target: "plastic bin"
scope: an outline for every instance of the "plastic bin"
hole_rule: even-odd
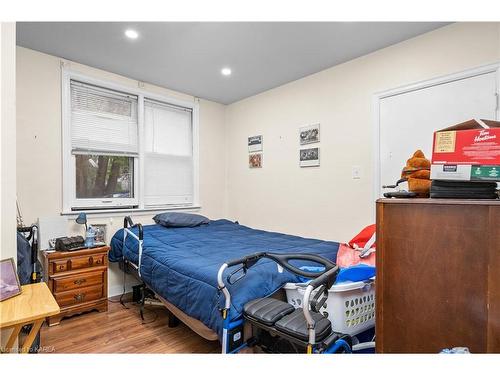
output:
[[[365,282],[348,282],[333,285],[330,289],[327,301],[320,311],[326,317],[331,321],[333,331],[351,335],[355,335],[375,326],[375,279]],[[304,293],[306,288],[300,284],[288,283],[284,287],[288,302],[296,308],[302,308]],[[316,293],[313,292],[311,298]]]

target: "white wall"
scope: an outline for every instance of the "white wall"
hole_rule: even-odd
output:
[[[17,46],[17,193],[25,223],[35,222],[39,216],[58,216],[62,210],[61,104],[61,63],[62,59]],[[200,195],[201,213],[211,218],[220,218],[224,216],[223,212],[225,169],[224,161],[225,153],[224,105],[200,99]],[[136,88],[139,82],[121,76],[72,62],[65,62],[70,68],[102,79],[109,80]],[[108,224],[108,242],[117,229],[123,225],[123,214],[105,217],[91,217],[88,222]],[[122,278],[117,266],[112,264],[109,275],[109,294],[121,293]],[[193,97],[153,85],[145,84],[145,89],[160,94],[191,100]],[[73,218],[68,220],[68,232],[82,234],[82,227],[76,224]],[[146,224],[151,222],[152,213],[142,215],[133,215],[133,219]]]
[[[16,238],[16,167],[16,88],[15,84],[16,80],[15,29],[15,23],[1,23],[0,28],[1,49],[0,56],[0,85],[1,89],[0,100],[1,125],[0,130],[0,140],[1,144],[0,157],[1,180],[0,189],[0,259],[12,257],[17,261]]]
[[[15,23],[0,23],[0,138],[0,259],[13,258],[17,263],[16,234],[16,208],[15,204],[16,194],[16,144],[15,140],[16,134],[16,116],[15,99],[16,93],[15,80],[16,74],[15,57]],[[0,340],[2,347],[7,341],[11,331],[3,330],[1,334]]]
[[[200,106],[200,188],[201,212],[212,218],[226,217],[254,227],[318,238],[345,241],[352,237],[356,231],[373,220],[373,136],[372,97],[376,92],[494,62],[500,61],[500,26],[496,23],[461,23],[445,27],[227,106],[202,100]],[[17,192],[27,224],[40,216],[60,214],[62,201],[60,70],[60,58],[17,47]],[[321,166],[317,168],[298,168],[298,127],[317,122],[321,122]],[[248,169],[247,136],[264,134],[264,168]],[[71,68],[106,79],[112,79],[122,84],[137,86],[137,81],[71,62]],[[90,219],[95,223],[108,223],[108,239],[120,227],[123,215]],[[110,273],[109,285],[112,295],[121,291],[121,275],[113,266]],[[151,85],[145,85],[151,90],[184,98],[188,96]],[[360,181],[351,179],[351,167],[361,166],[362,174]],[[137,221],[150,224],[152,215],[134,216]],[[71,233],[83,230],[71,222],[67,225]]]
[[[229,218],[237,219],[243,224],[265,229],[339,241],[349,240],[360,228],[374,221],[373,182],[373,148],[374,126],[372,106],[373,93],[498,61],[500,56],[499,23],[462,23],[448,26],[351,61],[230,105],[226,108],[227,152],[227,190],[226,213]],[[298,129],[301,125],[321,123],[321,166],[317,168],[298,168]],[[263,169],[248,169],[247,136],[264,135]],[[352,166],[361,166],[361,179],[353,180],[351,174]],[[410,134],[403,142],[412,142]]]

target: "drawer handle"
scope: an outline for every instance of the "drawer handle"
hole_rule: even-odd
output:
[[[93,261],[93,257],[89,257],[88,262],[89,265],[92,265]]]
[[[84,278],[82,279],[78,279],[74,281],[74,284],[78,285],[82,285],[81,284],[86,282],[86,279]]]
[[[75,294],[74,299],[77,301],[82,301],[85,297],[85,293],[80,293],[76,295]]]
[[[101,262],[101,259],[97,259],[96,262],[96,264],[101,264],[102,260]]]

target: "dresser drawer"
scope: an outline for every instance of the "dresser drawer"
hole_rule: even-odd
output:
[[[73,276],[53,279],[53,291],[57,293],[58,292],[62,292],[74,289],[82,288],[103,283],[104,281],[103,276],[105,272],[101,271],[99,272],[89,273],[85,273]]]
[[[51,263],[52,272],[53,274],[67,271],[68,269],[68,261],[66,260],[58,260],[60,261],[55,261]]]
[[[70,270],[74,270],[79,269],[105,265],[104,264],[104,256],[103,254],[99,254],[97,255],[93,255],[78,257],[70,258],[69,263]]]
[[[64,307],[83,303],[92,301],[97,300],[103,297],[103,284],[98,284],[100,285],[90,286],[85,288],[81,288],[70,291],[64,292],[54,293],[55,298],[60,307]]]
[[[49,267],[52,275],[68,271],[102,266],[106,266],[106,259],[105,254],[98,254],[94,255],[78,256],[57,260],[51,261]]]

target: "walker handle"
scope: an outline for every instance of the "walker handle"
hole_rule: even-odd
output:
[[[254,265],[261,258],[266,256],[266,252],[259,252],[244,257],[242,258],[236,259],[226,262],[227,266],[230,267],[240,264],[241,264],[245,265],[246,269]]]
[[[268,258],[274,261],[289,271],[297,275],[313,279],[316,278],[332,268],[336,267],[335,263],[318,255],[314,254],[288,253],[279,254],[275,253],[258,252],[245,257],[226,262],[227,266],[230,267],[241,264],[247,269],[254,265],[256,262],[262,258]],[[326,269],[324,271],[316,272],[305,271],[298,268],[289,263],[290,260],[296,260],[309,261],[323,265]]]
[[[313,286],[314,289],[321,285],[326,285],[328,289],[332,286],[336,278],[338,271],[339,273],[339,268],[337,265],[333,266],[335,267],[330,269],[326,272],[325,272],[320,276],[316,278],[309,283],[309,285]]]
[[[300,254],[293,253],[283,254],[271,253],[267,253],[267,257],[275,261],[284,268],[293,273],[297,275],[313,279],[324,274],[327,271],[333,268],[337,267],[336,264],[327,259],[315,254]],[[311,261],[323,265],[325,268],[325,270],[317,272],[313,272],[302,270],[294,266],[289,263],[290,260],[296,260]]]

